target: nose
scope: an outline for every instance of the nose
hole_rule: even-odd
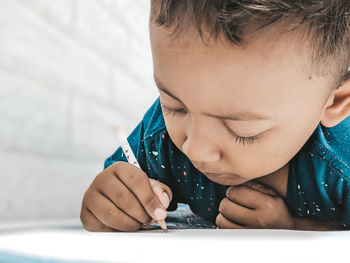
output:
[[[209,134],[205,127],[197,127],[193,126],[188,128],[186,134],[186,138],[182,146],[182,150],[189,159],[194,163],[202,164],[209,163],[218,162],[221,158],[221,152]]]

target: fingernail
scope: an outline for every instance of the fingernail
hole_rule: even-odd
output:
[[[163,206],[166,208],[170,205],[169,204],[170,201],[168,196],[164,191],[161,196],[160,200]]]
[[[167,214],[166,211],[160,208],[156,208],[154,212],[154,214],[157,220],[161,220],[165,218]]]
[[[226,192],[226,196],[230,196],[232,192],[233,187],[231,185],[227,190]]]

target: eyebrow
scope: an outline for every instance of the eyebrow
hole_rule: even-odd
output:
[[[203,113],[203,115],[220,119],[225,120],[240,121],[261,120],[266,120],[270,119],[269,117],[262,115],[258,113],[247,111],[244,111],[233,114],[225,115],[219,115],[207,113]],[[155,82],[159,90],[163,92],[174,99],[183,104],[183,103],[178,97],[171,93],[159,79],[155,77]]]

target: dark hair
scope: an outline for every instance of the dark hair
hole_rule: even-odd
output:
[[[320,68],[323,74],[332,74],[332,87],[337,87],[350,76],[348,69],[350,65],[350,0],[344,0],[230,0],[151,0],[151,20],[157,25],[171,28],[176,36],[191,26],[195,28],[203,41],[203,28],[209,31],[210,35],[217,38],[220,34],[237,46],[243,43],[248,30],[258,31],[277,23],[287,21],[284,25],[284,31],[289,32],[303,28],[312,52],[312,62]]]

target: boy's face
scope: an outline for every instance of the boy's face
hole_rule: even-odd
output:
[[[212,40],[208,47],[198,38],[196,33],[187,33],[176,40],[169,34],[171,30],[151,24],[150,34],[153,57],[155,79],[158,86],[167,130],[174,144],[190,159],[194,166],[214,182],[225,185],[237,185],[273,172],[282,167],[297,153],[311,135],[320,121],[330,96],[330,90],[328,80],[314,73],[309,63],[309,53],[301,47],[292,35],[284,35],[277,38],[273,38],[273,32],[267,32],[259,37],[253,38],[244,46],[235,46],[225,40]]]

